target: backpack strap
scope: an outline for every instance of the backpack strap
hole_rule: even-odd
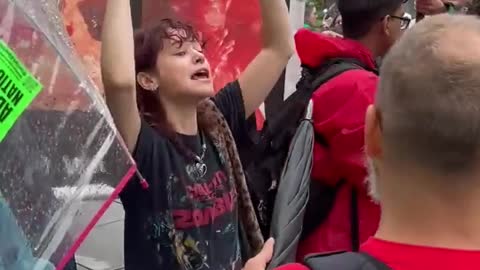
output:
[[[313,270],[328,270],[332,269],[339,270],[391,270],[388,266],[374,258],[367,253],[355,252],[337,252],[333,253],[328,253],[312,255],[305,257],[305,265]]]
[[[356,59],[346,58],[335,58],[323,63],[319,68],[313,68],[303,65],[302,77],[297,84],[296,91],[285,100],[282,106],[282,110],[279,111],[274,119],[267,119],[264,125],[264,128],[260,136],[269,139],[274,136],[278,135],[279,131],[284,130],[285,123],[283,120],[287,117],[293,115],[303,117],[304,112],[313,93],[318,87],[324,83],[346,71],[356,69],[364,69],[374,72],[373,70],[369,70],[365,65]],[[266,149],[258,149],[258,146],[257,149],[254,148],[251,150],[257,153],[261,153]],[[275,146],[277,142],[273,141],[273,146]]]
[[[355,187],[351,187],[350,213],[351,238],[352,250],[356,252],[358,252],[360,247],[360,228],[359,224],[358,203],[358,199],[357,192]]]
[[[324,221],[333,206],[336,194],[340,187],[346,182],[343,178],[336,186],[330,187],[312,180],[310,187],[310,193],[303,225],[301,239],[304,240]],[[321,85],[346,71],[358,69],[369,71],[378,75],[378,70],[369,68],[359,60],[351,58],[333,58],[326,62],[317,69],[313,69],[308,67],[304,67],[314,79],[310,81],[310,87],[299,94],[310,97]],[[359,243],[358,239],[359,229],[357,207],[357,200],[355,191],[352,191],[350,218],[351,223],[352,247],[353,251],[358,251]],[[327,147],[327,143],[321,134],[315,133],[315,141]]]
[[[318,68],[312,69],[308,67],[303,67],[311,70],[313,74],[314,78],[311,84],[311,89],[312,93],[319,87],[323,84],[344,72],[351,70],[357,69],[361,69],[372,72],[378,75],[378,71],[375,69],[368,68],[365,64],[358,60],[353,58],[334,58],[327,61]]]
[[[315,231],[318,227],[328,216],[334,204],[336,195],[339,189],[344,186],[346,181],[342,179],[334,186],[330,186],[323,183],[319,181],[314,180],[310,181],[309,196],[303,222],[302,232],[300,240],[301,241],[305,240],[309,235]]]

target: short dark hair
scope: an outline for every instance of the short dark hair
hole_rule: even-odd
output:
[[[157,57],[158,53],[163,50],[163,44],[164,40],[173,40],[178,41],[178,46],[181,46],[183,42],[194,41],[202,42],[197,31],[189,24],[169,18],[160,20],[158,24],[150,28],[142,29],[138,30],[135,34],[134,41],[135,67],[136,74],[154,69],[156,65]],[[146,90],[137,82],[137,101],[140,113],[147,123],[159,130],[164,131],[169,128],[164,125],[167,125],[166,116],[159,104],[157,100],[155,92]],[[175,33],[169,30],[177,30]],[[183,35],[178,34],[183,32]]]
[[[377,22],[383,17],[396,11],[407,0],[338,0],[338,9],[342,17],[342,23],[343,33],[345,37],[355,39],[361,38],[366,35]]]
[[[156,63],[159,52],[163,50],[165,40],[173,40],[180,48],[184,42],[198,42],[204,47],[204,43],[199,34],[190,24],[176,20],[167,18],[159,21],[159,23],[149,28],[138,30],[135,34],[134,39],[135,73],[150,71],[156,67]],[[170,140],[177,148],[181,154],[185,155],[185,158],[190,159],[194,158],[193,154],[188,149],[179,139],[168,120],[165,110],[158,101],[157,91],[150,91],[143,88],[137,81],[136,90],[137,103],[140,114],[147,123]],[[199,123],[203,131],[207,128],[204,123]]]

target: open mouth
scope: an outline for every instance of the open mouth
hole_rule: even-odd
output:
[[[210,79],[209,69],[203,68],[198,70],[191,76],[192,81],[193,80],[206,80]]]

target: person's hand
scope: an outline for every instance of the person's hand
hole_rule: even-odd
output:
[[[267,265],[270,261],[272,259],[274,247],[274,239],[270,238],[264,245],[262,249],[258,255],[248,260],[243,270],[265,270]]]
[[[416,11],[419,13],[426,15],[434,15],[446,12],[445,6],[443,1],[441,0],[417,0],[416,3]]]
[[[451,1],[447,1],[452,3],[456,6],[459,7],[463,7],[467,5],[472,3],[472,0],[453,0]],[[445,0],[444,2],[446,2]]]
[[[323,31],[321,33],[331,37],[342,38],[344,37],[342,35],[337,33],[333,31],[327,30]]]

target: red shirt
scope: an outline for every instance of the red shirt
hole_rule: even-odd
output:
[[[391,242],[374,238],[371,238],[361,246],[361,251],[365,252],[387,265],[393,270],[475,270],[480,269],[480,251],[475,251],[459,250],[443,248],[435,248],[423,246],[416,246]],[[309,268],[300,264],[289,264],[275,269],[278,270],[309,270]]]
[[[375,258],[389,266],[393,270],[469,270],[480,269],[480,251],[475,251],[459,250],[443,248],[437,248],[396,243],[374,238],[371,238],[361,246],[361,250],[369,254]]]

